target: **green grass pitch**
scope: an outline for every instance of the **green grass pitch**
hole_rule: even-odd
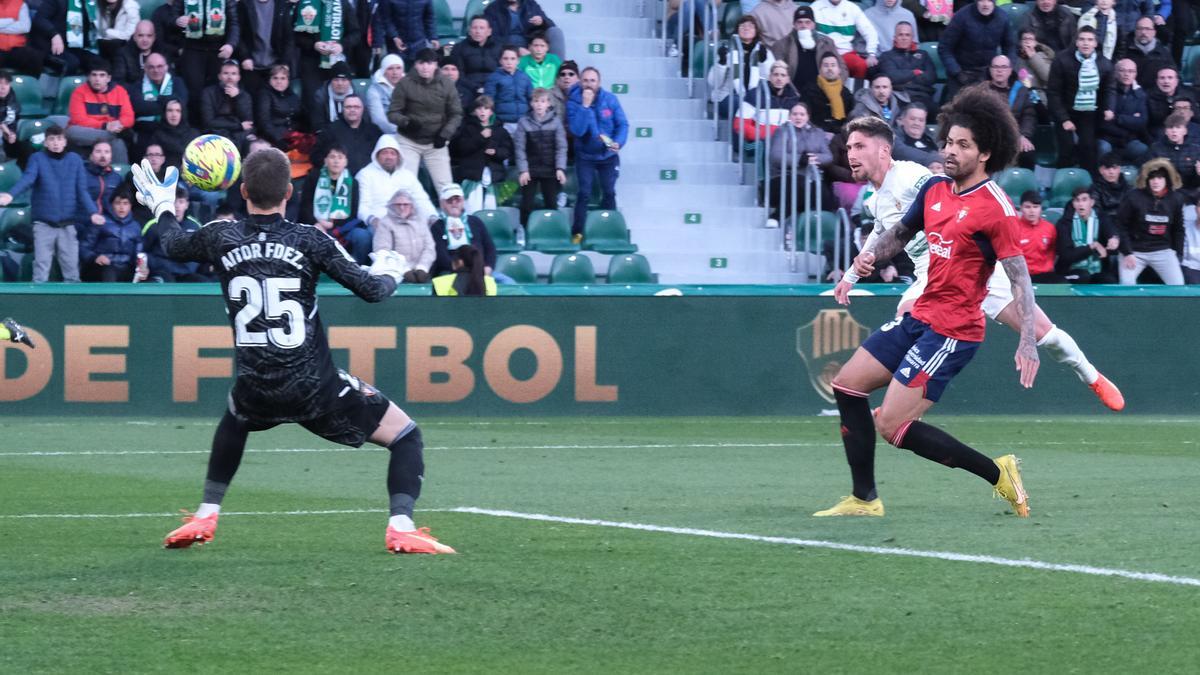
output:
[[[214,420],[0,417],[0,672],[233,672],[726,673],[738,672],[845,673],[1143,673],[1196,672],[1200,659],[1200,531],[1196,509],[1200,419],[1100,415],[1088,417],[936,417],[930,419],[984,452],[1022,456],[1033,517],[1019,521],[977,478],[878,443],[877,473],[888,514],[884,519],[813,519],[809,514],[848,493],[849,480],[833,418],[424,419],[427,478],[417,517],[460,556],[389,556],[383,549],[386,450],[345,451],[294,427],[253,435],[213,544],[188,550],[164,551],[160,538],[179,522],[171,513],[197,504]],[[460,507],[810,540],[808,545],[454,512]],[[893,554],[900,548],[1169,575],[1168,582]],[[874,552],[835,550],[819,541],[882,548]]]

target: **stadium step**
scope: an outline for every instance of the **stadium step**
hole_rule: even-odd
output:
[[[714,141],[716,132],[711,121],[700,119],[635,118],[629,117],[631,145],[633,141],[641,142],[649,141],[653,144],[664,141],[685,141],[708,142]]]
[[[749,206],[736,207],[723,205],[715,206],[711,204],[697,205],[688,203],[672,204],[652,206],[634,211],[622,211],[629,227],[637,229],[639,235],[649,229],[673,231],[677,233],[686,233],[686,236],[701,236],[708,226],[745,231],[764,229],[764,211],[761,207]]]
[[[587,28],[580,37],[568,36],[566,43],[567,53],[579,56],[582,68],[603,56],[650,58],[655,57],[664,57],[664,41],[647,37],[643,38],[632,37],[608,38],[590,37],[598,34],[591,28]],[[644,22],[648,28],[650,22]]]
[[[683,231],[686,236],[680,236],[680,231],[669,228],[646,228],[635,222],[629,224],[641,253],[675,251],[733,253],[757,252],[782,245],[782,229],[730,227],[725,223],[690,227]]]
[[[613,77],[605,76],[602,72],[603,80],[603,86],[610,91],[621,91],[619,97],[623,104],[627,101],[642,98],[688,98],[688,81],[674,75],[661,77],[651,77],[641,74],[631,77]],[[616,85],[624,85],[615,90]]]
[[[639,183],[651,183],[655,181],[689,185],[723,185],[738,182],[738,167],[730,162],[706,163],[656,162],[630,162],[622,165],[621,174],[623,179]]]
[[[597,68],[601,73],[603,84],[607,87],[613,82],[621,82],[628,78],[641,77],[656,77],[661,78],[678,77],[680,68],[680,58],[670,58],[663,56],[631,57],[618,54],[603,53],[605,54],[577,54],[580,68],[591,66]]]
[[[655,184],[641,184],[629,181],[617,184],[617,196],[619,208],[622,212],[657,206],[681,204],[694,204],[697,209],[718,204],[728,206],[753,206],[755,202],[755,188],[751,186],[729,185],[716,190],[713,186],[682,184],[669,185]],[[627,199],[633,202],[624,202]]]
[[[619,96],[624,111],[631,121],[653,118],[663,118],[694,119],[703,116],[705,109],[705,102],[698,98],[689,99],[676,97],[670,98],[651,97],[641,98],[627,98]],[[715,130],[713,135],[715,139]]]
[[[624,18],[630,19],[642,17],[653,18],[656,10],[657,0],[589,0],[570,4],[578,5],[579,12],[569,13],[564,11],[566,3],[554,2],[546,2],[540,3],[558,25],[571,25],[575,20],[593,19],[601,17]],[[613,31],[614,36],[621,33]]]
[[[640,139],[634,139],[621,153],[623,162],[675,162],[682,161],[705,162],[728,162],[730,158],[730,149],[728,144],[714,141],[707,142],[691,141],[672,141],[653,143],[644,142]]]

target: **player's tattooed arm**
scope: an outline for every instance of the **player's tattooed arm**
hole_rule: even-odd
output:
[[[1035,326],[1035,300],[1027,264],[1023,256],[1018,255],[999,260],[1010,280],[1013,299],[1012,304],[1016,311],[1020,327],[1020,337],[1015,359],[1017,369],[1020,373],[1020,383],[1027,388],[1032,387],[1036,376],[1039,364]]]
[[[900,252],[915,235],[916,231],[901,222],[883,232],[875,241],[873,245],[864,249],[863,253],[869,253],[873,255],[871,263],[890,260]]]

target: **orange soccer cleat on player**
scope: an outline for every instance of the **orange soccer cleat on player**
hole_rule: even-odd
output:
[[[164,548],[185,548],[195,544],[202,544],[210,542],[213,538],[217,524],[219,513],[215,513],[203,518],[199,518],[189,513],[183,519],[185,524],[169,533],[164,540]]]
[[[1101,401],[1105,405],[1113,411],[1121,411],[1125,405],[1125,401],[1118,387],[1102,374],[1098,374],[1098,378],[1089,387]]]
[[[431,535],[428,527],[423,527],[410,531],[400,531],[389,525],[386,532],[386,547],[388,552],[396,554],[402,553],[413,554],[452,554],[457,553],[454,549],[446,545],[439,543],[437,539]]]

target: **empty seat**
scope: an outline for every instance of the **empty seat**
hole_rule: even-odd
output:
[[[648,260],[642,255],[635,253],[615,255],[610,259],[607,274],[607,281],[611,284],[634,284],[655,283],[655,277],[651,270]]]
[[[531,212],[527,226],[527,236],[526,245],[528,249],[548,253],[566,253],[579,251],[580,245],[571,243],[571,229],[570,222],[567,216],[558,210],[543,210]]]
[[[11,83],[12,89],[21,107],[21,118],[41,117],[48,113],[44,106],[39,78],[28,75],[17,74],[12,76]]]
[[[558,283],[587,284],[595,283],[595,272],[591,260],[586,256],[578,254],[560,254],[553,260],[550,273],[550,283],[554,284]]]
[[[1030,190],[1038,191],[1038,185],[1034,172],[1028,169],[1015,167],[1010,167],[997,173],[994,178],[996,182],[1007,194],[1014,204],[1019,207],[1021,195]]]
[[[1075,167],[1061,168],[1056,171],[1051,187],[1050,197],[1048,201],[1048,206],[1055,207],[1064,207],[1071,199],[1071,194],[1074,189],[1081,186],[1088,187],[1092,185],[1092,179],[1087,170]]]
[[[630,242],[630,235],[623,217],[618,211],[601,210],[589,212],[584,226],[584,247],[588,250],[593,250],[604,253],[615,254],[636,252],[639,248]]]
[[[537,274],[532,258],[522,253],[510,253],[498,256],[495,270],[496,274],[504,274],[517,283],[526,284],[532,284],[537,282]]]

